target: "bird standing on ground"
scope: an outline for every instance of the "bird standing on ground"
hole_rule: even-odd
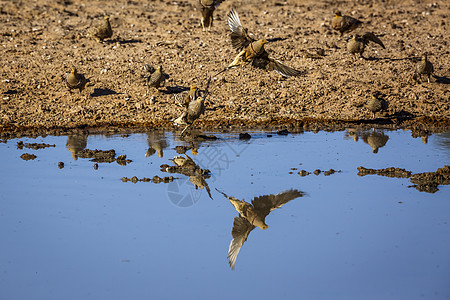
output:
[[[105,15],[104,20],[104,24],[98,27],[92,28],[90,28],[87,32],[86,36],[89,37],[93,38],[102,43],[104,39],[111,38],[113,32],[109,21],[109,17]]]
[[[252,200],[252,204],[227,195],[223,192],[215,189],[226,197],[239,213],[239,217],[234,218],[232,233],[233,238],[230,244],[227,257],[229,261],[230,266],[234,269],[237,256],[242,246],[247,239],[251,231],[257,227],[259,227],[264,230],[268,228],[268,226],[265,222],[265,218],[274,210],[281,207],[285,204],[294,199],[305,195],[301,192],[293,189],[274,195],[273,194],[256,197]]]
[[[332,19],[331,28],[340,32],[340,36],[342,37],[345,32],[349,32],[355,29],[360,26],[362,22],[352,17],[344,15],[343,17],[340,11],[335,11],[335,17]]]
[[[77,72],[76,68],[72,68],[71,72],[66,75],[66,80],[65,80],[69,90],[75,89],[79,89],[80,93],[82,92],[82,91],[85,87],[87,81],[86,80],[85,76],[82,74],[77,73]]]
[[[432,63],[427,59],[427,54],[424,54],[422,57],[421,61],[416,65],[416,74],[418,74],[420,78],[423,75],[427,75],[428,79],[428,83],[430,83],[430,77],[434,70]]]
[[[206,29],[210,30],[213,25],[213,14],[216,7],[220,5],[223,1],[224,0],[199,0],[199,2],[201,6],[202,12],[201,23],[203,31],[207,30]]]
[[[362,58],[364,53],[365,47],[369,41],[371,41],[375,43],[380,45],[384,50],[386,48],[385,47],[381,40],[374,34],[371,32],[367,32],[362,35],[363,36],[355,35],[354,35],[352,39],[348,41],[347,46],[347,50],[352,54],[356,55],[356,53],[359,53]]]
[[[269,71],[273,70],[286,77],[301,75],[301,72],[283,64],[282,62],[270,56],[263,46],[268,42],[264,39],[256,40],[249,36],[247,29],[242,26],[237,12],[234,9],[229,12],[228,22],[231,32],[231,39],[232,45],[238,52],[238,54],[230,65],[220,72],[215,75],[217,75],[233,67],[252,63],[252,66]]]
[[[372,112],[373,116],[373,119],[375,119],[375,113],[380,111],[383,110],[387,109],[387,103],[385,100],[377,98],[373,94],[371,98],[368,102],[367,105],[367,109]]]
[[[147,64],[145,65],[144,66],[144,70],[147,71],[147,74],[143,76],[146,80],[146,85],[149,87],[154,87],[157,89],[160,87],[165,85],[165,81],[169,76],[163,72],[162,67],[163,66],[158,66],[156,69],[151,66]]]

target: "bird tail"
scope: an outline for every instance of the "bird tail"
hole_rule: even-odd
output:
[[[229,197],[222,191],[216,188],[215,187],[216,191],[217,191],[222,194],[227,198]]]
[[[371,32],[366,32],[363,36],[364,39],[370,41],[371,41],[379,45],[384,49],[385,49],[385,47],[381,40],[373,33]]]
[[[225,68],[217,73],[212,76],[215,77],[224,72],[230,69],[230,67],[226,67],[228,68]]]

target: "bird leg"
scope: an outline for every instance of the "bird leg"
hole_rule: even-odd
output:
[[[240,65],[243,62],[242,57],[246,52],[245,48],[244,50],[243,50],[235,57],[234,61],[230,64],[229,65],[227,68],[229,68]]]
[[[180,137],[183,137],[185,132],[186,132],[186,130],[192,125],[190,124],[186,125],[186,126],[181,133]]]

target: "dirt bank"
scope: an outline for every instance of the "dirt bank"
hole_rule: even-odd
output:
[[[0,1],[0,52],[2,56],[0,71],[0,133],[27,130],[64,130],[72,128],[132,128],[157,127],[172,128],[171,120],[180,114],[180,108],[173,104],[172,91],[197,83],[201,87],[209,76],[216,73],[232,61],[235,54],[230,42],[226,16],[233,6],[238,12],[242,22],[257,38],[276,39],[265,46],[271,54],[288,65],[304,72],[300,77],[285,78],[274,72],[260,71],[249,66],[233,69],[213,79],[205,115],[195,124],[212,129],[227,126],[251,126],[339,127],[348,124],[383,124],[390,127],[431,128],[441,131],[449,128],[450,62],[450,1],[299,1],[267,0],[225,1],[216,9],[214,26],[211,32],[202,32],[197,0],[181,1],[70,1],[37,0],[33,1]],[[386,44],[386,50],[370,43],[364,55],[369,59],[356,59],[346,51],[346,41],[330,29],[330,21],[336,8],[363,21],[365,25],[354,32],[373,31]],[[147,90],[141,77],[146,63],[153,65],[161,64],[170,77],[165,87],[146,95]],[[102,43],[85,37],[86,29],[101,22],[103,15],[109,15],[114,33],[112,39]],[[415,65],[424,51],[431,53],[429,59],[434,64],[435,74],[431,82],[418,82],[413,77]],[[74,66],[90,80],[82,94],[69,92],[61,78]],[[374,92],[390,104],[385,112],[378,113],[375,121],[365,105]]]

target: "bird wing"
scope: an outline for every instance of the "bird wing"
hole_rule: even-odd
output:
[[[175,102],[178,106],[183,107],[187,109],[191,100],[189,96],[188,98],[189,92],[190,91],[184,91],[173,95],[173,98]]]
[[[252,204],[258,214],[262,219],[266,217],[270,212],[276,209],[281,207],[288,202],[296,198],[303,196],[304,194],[303,192],[293,189],[278,193],[280,194],[274,195],[273,194],[256,197],[252,200]]]
[[[363,34],[363,39],[370,41],[371,41],[378,44],[384,49],[385,49],[385,47],[381,40],[374,34],[371,32],[367,32]]]
[[[252,61],[252,65],[255,67],[267,70],[273,70],[282,75],[286,77],[297,76],[301,74],[302,72],[298,70],[292,68],[284,64],[280,61],[272,57],[265,51],[266,52],[262,55],[257,57]]]
[[[342,18],[341,29],[348,30],[352,30],[356,28],[363,23],[357,19],[354,18],[349,16],[342,16]]]
[[[230,28],[231,32],[231,39],[233,48],[235,48],[238,52],[245,48],[246,47],[251,43],[255,41],[255,40],[248,35],[247,29],[243,27],[240,21],[239,17],[237,13],[233,8],[229,13],[228,18],[228,24]]]
[[[239,253],[242,246],[247,239],[250,233],[255,227],[246,219],[242,217],[235,217],[234,219],[232,231],[232,236],[233,238],[230,244],[227,257],[230,265],[232,269],[234,269],[237,257]]]

